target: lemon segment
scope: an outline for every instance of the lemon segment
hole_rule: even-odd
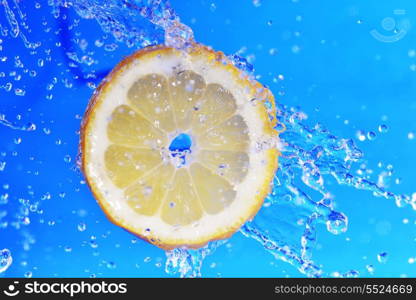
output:
[[[127,186],[144,175],[157,165],[161,163],[161,158],[160,154],[150,149],[142,149],[116,145],[112,144],[106,149],[105,156],[105,164],[109,177],[118,188],[123,188]]]
[[[265,89],[260,84],[248,79],[223,56],[200,45],[196,45],[187,52],[161,46],[144,49],[127,58],[114,69],[93,96],[84,118],[81,133],[82,167],[89,186],[98,202],[110,219],[116,224],[160,247],[166,249],[183,246],[198,248],[210,241],[228,237],[257,212],[268,192],[276,169],[279,152],[274,143],[277,137],[265,106],[261,101],[253,102],[259,89]]]
[[[174,173],[174,167],[168,163],[163,165],[160,165],[152,171],[146,176],[135,182],[125,189],[124,195],[130,207],[135,210],[138,214],[150,216],[155,214],[158,211],[164,200],[168,190],[172,188],[171,183]]]
[[[246,152],[218,151],[202,150],[196,155],[198,155],[196,160],[208,168],[214,173],[219,175],[225,178],[233,184],[237,184],[241,182],[245,177],[248,171],[249,165],[249,158]]]
[[[221,212],[226,207],[233,201],[235,197],[235,193],[234,188],[227,180],[223,178],[219,175],[215,174],[209,170],[198,163],[193,163],[190,167],[190,172],[192,176],[193,180],[200,202],[201,202],[205,212],[209,214],[215,214]]]
[[[229,119],[219,124],[204,134],[204,138],[200,142],[200,147],[204,149],[215,150],[242,151],[247,151],[249,144],[248,128],[246,123],[241,115],[234,115]]]
[[[163,76],[156,74],[150,74],[140,78],[129,88],[127,96],[131,107],[140,112],[142,116],[146,116],[147,120],[152,120],[152,125],[157,128],[167,132],[174,130],[175,126],[174,118],[171,105],[167,79]]]
[[[191,126],[193,131],[197,134],[202,134],[216,125],[230,117],[235,113],[237,109],[235,99],[231,93],[219,84],[209,84],[206,88],[205,92],[200,102],[194,108],[195,111]]]
[[[192,116],[192,110],[197,101],[200,99],[205,90],[205,82],[201,75],[199,75],[191,71],[185,70],[179,72],[170,78],[169,83],[170,83],[169,87],[171,92],[172,103],[174,111],[176,118],[178,129],[183,130],[188,130]]]
[[[147,120],[129,106],[127,105],[121,105],[116,107],[110,116],[107,128],[107,135],[110,141],[115,144],[149,149],[154,148],[166,141],[166,137],[164,133],[152,125],[152,123]]]
[[[203,215],[203,211],[198,199],[198,197],[195,191],[195,187],[187,170],[182,168],[182,169],[177,170],[172,184],[172,189],[169,190],[161,211],[161,219],[172,226],[185,226],[200,219]]]

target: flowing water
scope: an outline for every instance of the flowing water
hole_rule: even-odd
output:
[[[170,46],[183,49],[190,46],[194,38],[191,28],[182,23],[168,1],[158,0],[117,1],[113,0],[50,0],[46,3],[40,1],[29,4],[14,0],[1,0],[3,18],[0,24],[0,50],[12,43],[16,48],[16,55],[7,57],[0,54],[0,60],[3,65],[0,71],[0,94],[7,96],[13,94],[19,98],[20,103],[4,102],[16,112],[0,113],[0,125],[14,132],[14,144],[19,145],[29,134],[41,132],[42,136],[49,136],[53,131],[65,131],[65,126],[55,126],[52,114],[41,116],[40,122],[31,122],[34,118],[31,114],[31,90],[36,87],[29,82],[38,79],[45,65],[56,64],[56,72],[44,77],[46,89],[45,102],[53,102],[55,86],[63,86],[70,92],[85,84],[93,90],[111,67],[96,59],[97,53],[117,51],[119,47],[128,53],[152,44],[164,43]],[[310,119],[301,109],[284,105],[277,100],[277,115],[282,154],[279,160],[279,168],[274,179],[272,190],[259,214],[240,229],[243,235],[260,243],[263,248],[277,259],[289,263],[303,274],[311,277],[334,276],[333,270],[327,270],[311,255],[316,246],[317,228],[322,223],[330,234],[338,235],[348,230],[348,216],[337,210],[330,182],[366,191],[375,197],[382,197],[395,202],[397,206],[416,210],[416,197],[392,193],[382,184],[393,175],[389,166],[376,174],[366,166],[363,154],[354,141],[333,135],[325,126]],[[26,196],[14,195],[6,180],[2,181],[3,191],[0,200],[0,231],[13,228],[21,232],[18,237],[28,250],[36,238],[30,234],[30,222],[51,222],[51,227],[55,221],[36,217],[43,214],[42,202],[52,197],[47,191],[39,196],[35,186],[25,187]],[[202,276],[201,269],[205,258],[213,253],[227,241],[216,241],[198,250],[177,249],[166,252],[165,271],[171,275],[186,277]],[[77,32],[77,28],[84,19],[98,23],[102,31],[99,38],[83,36]],[[16,163],[17,151],[12,149],[0,149],[0,173],[6,173],[10,164]],[[256,77],[255,64],[235,53],[228,56],[236,65],[250,76]],[[13,254],[7,248],[0,251],[0,273],[5,272],[12,263]],[[52,14],[59,27],[52,24],[40,13],[34,16],[27,13],[26,5],[33,5],[35,11]],[[64,160],[72,166],[71,172],[78,173],[75,156],[65,155]],[[342,270],[335,275],[348,277],[360,275],[357,270]],[[36,151],[27,150],[30,164],[36,164]],[[75,118],[78,123],[88,98],[87,94]],[[64,186],[72,183],[66,181],[56,202],[66,197]],[[366,136],[357,137],[371,140],[376,134],[370,131]],[[77,12],[79,18],[69,19],[69,12]],[[59,38],[53,45],[48,44],[48,37]],[[8,247],[7,241],[0,239],[0,248]],[[85,231],[85,224],[81,223],[77,226],[80,232]],[[58,137],[53,141],[57,145],[64,143]],[[9,200],[19,201],[19,205],[10,205]],[[253,1],[253,7],[261,5],[261,1]],[[90,244],[94,248],[95,238],[91,238]],[[75,41],[75,47],[68,44],[70,40]],[[36,25],[40,33],[33,32]],[[64,57],[59,53],[65,48]],[[380,131],[387,129],[381,124]],[[72,248],[68,247],[64,250],[70,252]],[[24,80],[29,83],[20,84]]]

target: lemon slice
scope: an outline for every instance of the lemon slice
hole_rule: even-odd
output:
[[[166,249],[184,246],[198,249],[209,241],[229,237],[245,222],[256,214],[270,190],[270,186],[277,167],[278,150],[270,142],[277,137],[268,110],[262,101],[256,101],[260,90],[269,97],[273,96],[257,82],[249,79],[219,52],[215,52],[202,45],[195,45],[189,50],[185,51],[159,46],[145,48],[124,59],[107,77],[93,95],[83,121],[81,136],[82,168],[88,183],[96,199],[109,218],[116,224],[160,247]],[[273,112],[273,106],[270,100],[269,109]]]

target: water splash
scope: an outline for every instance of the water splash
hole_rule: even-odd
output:
[[[166,252],[167,260],[166,259],[165,270],[167,274],[174,275],[180,275],[180,277],[201,277],[201,270],[203,262],[206,256],[211,255],[217,248],[227,242],[223,240],[219,241],[212,242],[205,246],[199,249],[194,250],[190,249],[180,248],[174,249]]]
[[[79,15],[85,18],[94,19],[98,22],[104,31],[112,34],[118,41],[126,43],[130,47],[134,47],[139,48],[163,42],[163,37],[165,45],[178,48],[183,48],[190,45],[193,40],[193,32],[189,27],[182,23],[170,5],[169,1],[153,0],[141,0],[127,1],[107,0],[103,1],[93,0],[75,1],[72,4]],[[64,3],[58,0],[55,4],[57,8]]]
[[[0,114],[0,124],[15,130],[28,131],[32,131],[36,130],[36,124],[30,122],[24,125],[18,125],[7,120],[5,115],[4,114]]]
[[[11,253],[9,249],[3,249],[1,250],[0,251],[0,274],[6,271],[11,265],[13,260],[12,257]]]

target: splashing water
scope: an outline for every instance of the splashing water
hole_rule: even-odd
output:
[[[6,249],[2,249],[1,251],[0,249],[0,274],[4,272],[9,268],[12,263],[12,256],[10,250]]]
[[[262,209],[252,221],[246,223],[240,230],[243,235],[258,242],[277,259],[287,262],[309,277],[331,276],[329,272],[323,269],[313,259],[311,251],[315,246],[317,224],[324,224],[329,232],[335,235],[345,232],[348,227],[348,217],[343,213],[335,210],[333,195],[325,183],[328,178],[333,178],[339,184],[370,192],[375,196],[394,200],[398,207],[409,206],[416,210],[416,198],[390,192],[379,182],[373,181],[365,175],[355,174],[355,167],[364,163],[363,154],[350,139],[345,139],[334,136],[320,124],[313,125],[307,119],[307,115],[300,110],[276,103],[279,135],[283,147],[278,169],[273,184],[273,190],[266,199]],[[67,28],[76,27],[76,22],[70,24],[64,11],[73,8],[79,16],[85,19],[95,19],[105,33],[112,35],[117,42],[124,44],[128,47],[137,49],[153,44],[164,43],[169,46],[183,49],[192,45],[194,39],[192,30],[181,22],[168,1],[156,0],[114,1],[82,0],[67,1],[61,0],[49,0],[49,5],[55,18],[60,19]],[[186,277],[201,277],[201,269],[204,258],[227,241],[216,241],[198,250],[176,249],[167,252],[165,271],[170,274]],[[21,39],[29,52],[42,47],[41,42],[29,42],[26,24],[28,17],[19,7],[19,3],[3,0],[2,3],[7,24],[1,24],[0,30],[2,34]],[[68,52],[66,58],[71,70],[63,70],[63,74],[73,74],[62,78],[61,83],[70,89],[81,78],[90,88],[94,89],[101,76],[93,70],[86,74],[75,71],[82,65],[94,67],[97,63],[87,51],[82,57],[73,52]],[[22,207],[15,227],[30,224],[29,214],[40,210],[37,203],[22,201]],[[245,59],[235,53],[227,57],[249,76],[254,77],[254,67]],[[4,114],[0,114],[0,125],[13,129],[27,132],[36,131],[37,124],[19,125],[8,120]],[[5,248],[0,255],[0,273],[5,271],[12,263],[10,252]],[[29,67],[20,67],[23,63],[16,57],[13,66],[29,76],[36,77]],[[51,61],[51,50],[43,49],[46,56],[35,60],[39,68]],[[13,87],[0,75],[0,87],[7,92],[13,91]],[[59,81],[53,77],[46,88],[52,90]],[[16,95],[25,96],[23,88],[16,85],[14,91]],[[112,51],[117,48],[117,44],[106,43],[105,51]],[[356,275],[355,270],[338,276],[352,277]],[[95,45],[100,48],[104,42],[96,40]],[[268,99],[258,98],[268,106]],[[26,244],[30,245],[31,238],[25,237]],[[0,201],[0,222],[2,218],[1,205],[5,204]],[[53,98],[52,92],[45,97],[49,100]],[[252,1],[255,6],[260,6],[260,1]],[[44,127],[43,132],[48,135],[49,128]],[[82,225],[79,231],[85,231],[86,225]],[[78,44],[82,49],[82,39]],[[44,32],[49,32],[46,26]]]

